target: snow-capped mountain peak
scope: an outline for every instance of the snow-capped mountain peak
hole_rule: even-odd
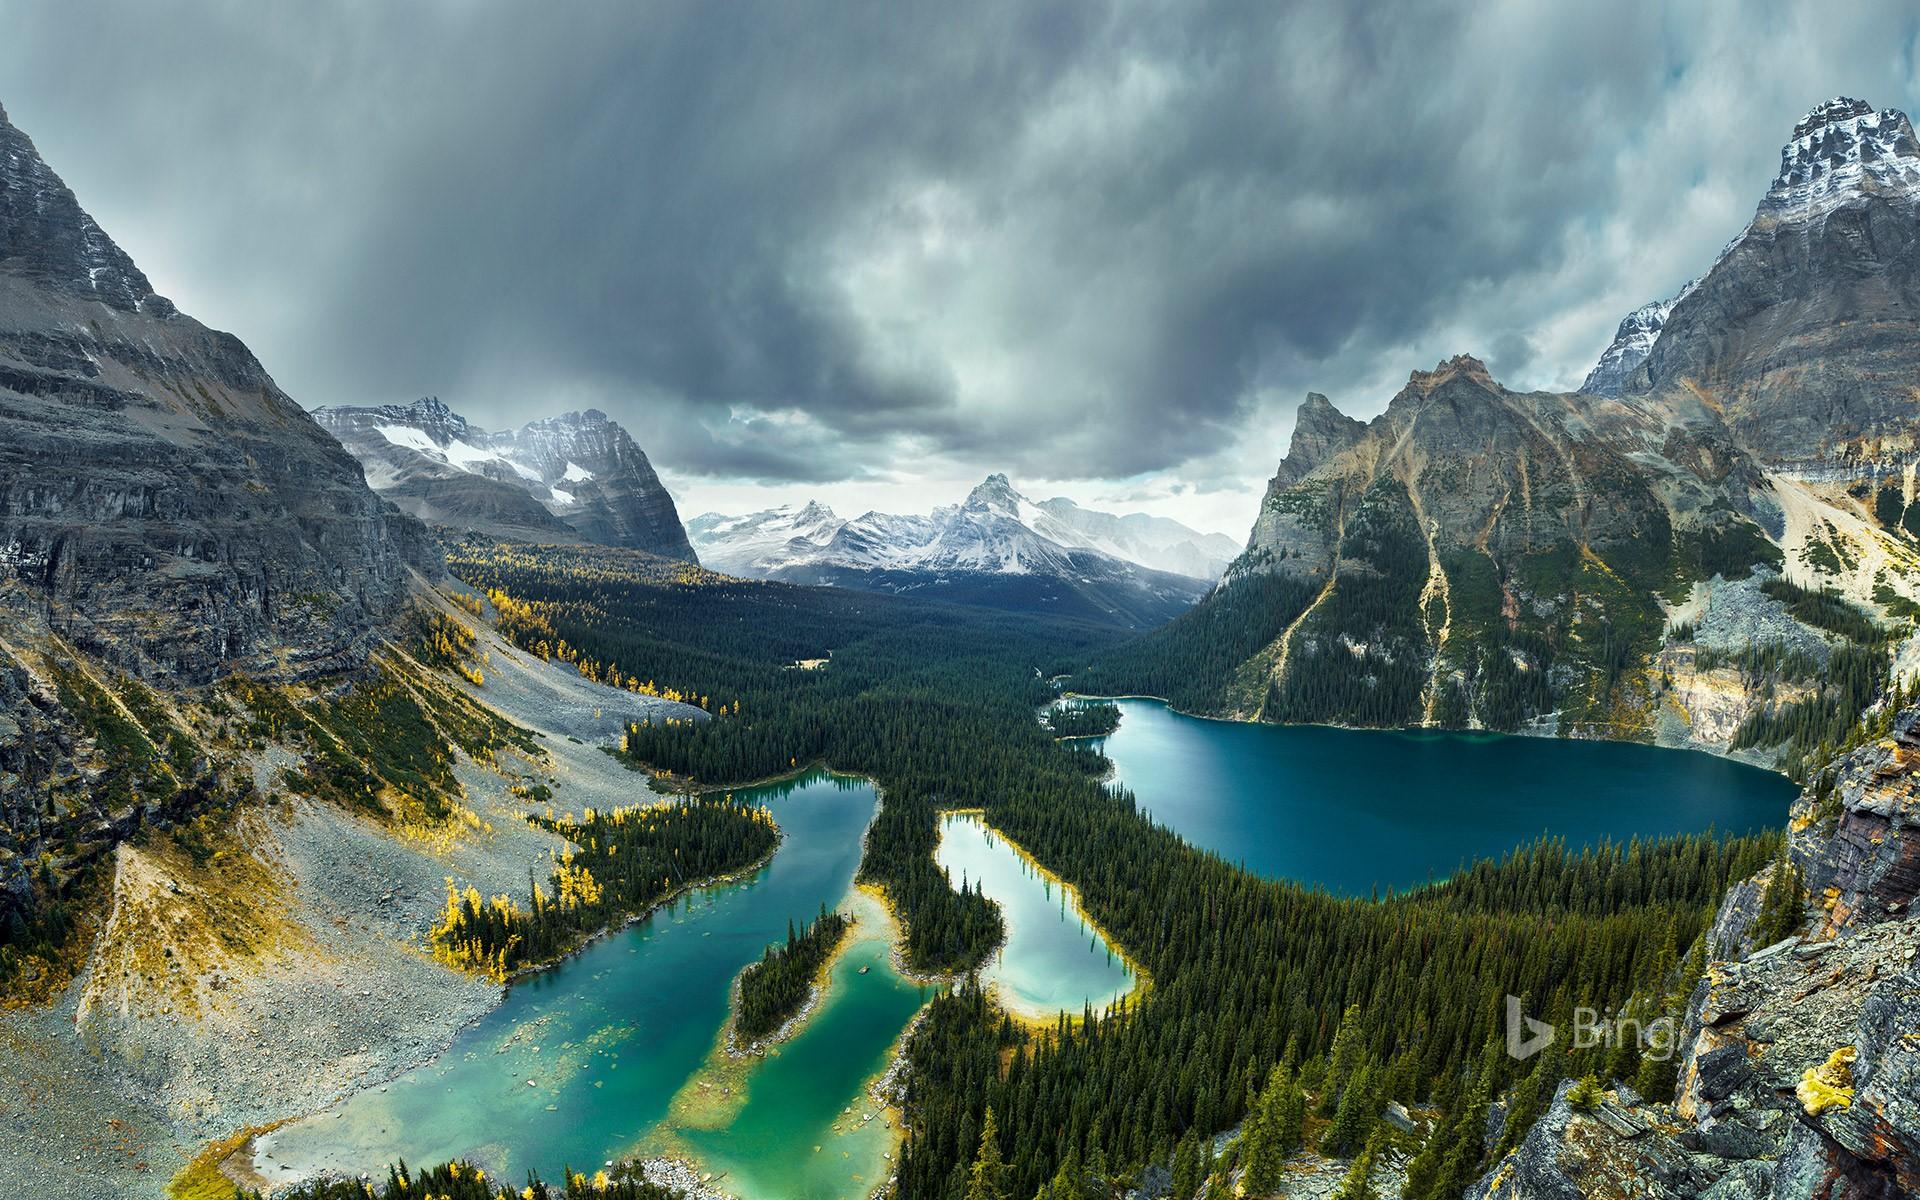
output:
[[[1625,380],[1647,357],[1673,307],[1686,292],[1684,287],[1681,293],[1673,298],[1644,305],[1630,313],[1621,321],[1614,338],[1585,379],[1580,390],[1593,395],[1618,396]]]
[[[1920,193],[1920,146],[1907,115],[1896,108],[1876,111],[1864,101],[1840,96],[1818,106],[1797,124],[1782,152],[1781,168],[1759,210],[1779,218],[1802,219],[1832,210],[1862,192]]]
[[[1020,504],[1024,499],[1012,486],[1007,476],[1001,472],[989,475],[971,490],[961,507],[970,511],[987,511],[1017,517]]]
[[[516,430],[490,432],[475,426],[432,395],[406,405],[320,407],[311,414],[360,460],[368,483],[410,512],[429,522],[547,536],[568,530],[590,541],[636,548],[680,558],[693,556],[671,500],[644,454],[620,425],[593,409],[534,420]],[[520,493],[519,500],[476,482],[483,479]]]
[[[1035,608],[1136,625],[1158,623],[1189,606],[1239,549],[1229,538],[1199,534],[1173,521],[1136,514],[1122,517],[1085,510],[1062,498],[1038,504],[1017,490],[1006,475],[994,472],[958,502],[923,515],[869,512],[845,521],[817,501],[735,516],[707,512],[688,523],[689,535],[704,565],[734,575],[940,596],[1008,607]]]
[[[1906,114],[1898,109],[1875,110],[1867,101],[1838,96],[1815,107],[1797,123],[1782,150],[1780,170],[1759,205],[1753,222],[1726,245],[1709,270],[1688,283],[1671,299],[1642,306],[1628,315],[1580,388],[1586,394],[1620,396],[1653,349],[1677,309],[1755,234],[1782,223],[1811,224],[1853,201],[1869,197],[1897,200],[1910,207],[1920,207],[1920,143]]]
[[[1073,572],[1075,556],[1090,555],[1117,564],[1204,580],[1216,578],[1240,548],[1231,538],[1203,534],[1168,519],[1136,514],[1120,516],[1084,509],[1064,497],[1037,503],[1016,489],[1005,474],[994,472],[973,488],[960,504],[940,507],[925,515],[869,512],[845,521],[817,501],[736,516],[708,513],[689,522],[689,534],[707,566],[752,577],[792,577],[831,568],[853,570],[987,572],[1009,574]]]

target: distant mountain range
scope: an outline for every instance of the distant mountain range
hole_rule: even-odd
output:
[[[1063,497],[1036,503],[1014,489],[1005,475],[994,473],[973,489],[963,502],[922,515],[867,513],[849,520],[817,502],[736,516],[706,513],[689,523],[689,533],[704,566],[745,577],[912,593],[998,606],[1066,613],[1133,626],[1157,625],[1191,606],[1239,549],[1224,535],[1200,533],[1172,520],[1140,514],[1118,516],[1084,509]]]
[[[477,428],[433,396],[406,406],[321,407],[312,415],[362,463],[369,485],[403,510],[433,525],[544,542],[582,541],[631,548],[689,561],[694,556],[673,501],[643,452],[622,427],[595,409],[532,421],[515,431],[490,432]]]

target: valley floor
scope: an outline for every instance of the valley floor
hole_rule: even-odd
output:
[[[14,1135],[0,1161],[0,1195],[151,1200],[204,1144],[324,1108],[354,1090],[378,1083],[443,1051],[460,1028],[500,1002],[499,986],[434,963],[422,950],[423,935],[442,911],[448,875],[488,893],[524,891],[529,868],[563,843],[520,818],[534,803],[508,793],[509,777],[463,760],[456,769],[474,818],[438,836],[400,835],[321,804],[285,801],[259,820],[254,851],[286,885],[279,893],[239,899],[277,927],[276,947],[247,958],[220,955],[217,929],[201,931],[203,945],[182,946],[181,960],[209,970],[176,970],[170,951],[187,935],[172,926],[181,907],[203,907],[197,881],[170,873],[169,863],[126,845],[117,853],[115,909],[86,969],[57,1004],[39,1012],[0,1012],[0,1127]],[[626,722],[671,709],[683,717],[698,710],[587,682],[569,666],[539,661],[487,632],[484,701],[541,735],[548,761],[521,765],[551,787],[556,808],[609,807],[646,800],[646,782],[600,748],[620,736]],[[166,943],[165,963],[154,976],[140,972],[156,941]]]

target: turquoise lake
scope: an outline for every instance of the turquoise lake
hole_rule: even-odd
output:
[[[554,1180],[565,1166],[587,1170],[636,1151],[689,1151],[731,1191],[751,1197],[863,1198],[886,1173],[893,1135],[862,1090],[884,1068],[894,1042],[931,991],[896,974],[889,961],[890,923],[878,904],[850,887],[878,796],[868,783],[815,772],[796,781],[735,793],[743,800],[768,805],[785,836],[772,862],[749,880],[695,891],[647,919],[595,942],[563,965],[512,986],[502,1005],[464,1031],[440,1058],[328,1111],[259,1138],[255,1162],[273,1179],[333,1168],[356,1171],[402,1158],[413,1164],[465,1157],[511,1180],[534,1168]],[[723,1080],[705,1071],[729,1011],[731,982],[769,943],[785,937],[788,918],[810,918],[822,903],[854,911],[859,921],[818,1011],[773,1056],[730,1065]],[[698,1103],[704,1089],[717,1103]]]
[[[1000,905],[1006,941],[981,974],[1004,1007],[1026,1018],[1049,1022],[1062,1010],[1078,1016],[1089,1006],[1097,1014],[1134,986],[1133,973],[1082,914],[1076,897],[1040,871],[998,833],[970,814],[945,814],[936,859],[956,885],[977,884]]]
[[[864,1198],[888,1173],[897,1132],[865,1090],[932,989],[898,975],[889,956],[898,933],[881,904],[853,886],[864,835],[879,802],[870,783],[815,771],[792,781],[735,793],[770,808],[784,835],[773,861],[750,878],[698,890],[509,990],[502,1004],[466,1030],[434,1061],[257,1140],[255,1165],[274,1182],[334,1169],[356,1173],[401,1158],[415,1164],[465,1157],[511,1180],[534,1168],[549,1177],[637,1154],[690,1158],[723,1189],[751,1200]],[[1149,816],[1254,871],[1350,894],[1414,886],[1547,833],[1576,845],[1699,830],[1744,831],[1783,824],[1794,789],[1783,777],[1712,756],[1629,745],[1510,737],[1229,724],[1182,717],[1155,701],[1121,700],[1122,724],[1102,745]],[[1137,982],[1063,889],[974,816],[944,816],[938,861],[1001,903],[1009,939],[984,972],[1008,1007],[1032,1019],[1105,1006]],[[853,912],[857,921],[817,1010],[766,1058],[730,1059],[716,1051],[737,973],[823,903]]]
[[[1572,846],[1709,830],[1739,834],[1784,825],[1796,787],[1779,774],[1707,754],[1634,744],[1483,734],[1378,731],[1214,721],[1180,715],[1158,700],[1125,699],[1119,728],[1100,743],[1115,766],[1114,783],[1132,789],[1142,809],[1192,842],[1265,876],[1290,879],[1345,895],[1416,886],[1452,873],[1463,861],[1500,855],[1544,833],[1562,837]]]

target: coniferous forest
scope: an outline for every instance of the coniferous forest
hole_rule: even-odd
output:
[[[467,583],[509,596],[580,652],[623,673],[715,698],[714,718],[632,727],[625,751],[635,762],[712,783],[757,779],[815,761],[875,778],[885,799],[870,834],[861,876],[884,887],[903,920],[910,966],[948,970],[975,965],[1000,939],[998,912],[982,894],[956,891],[932,861],[938,810],[971,807],[1077,889],[1087,911],[1155,981],[1147,998],[1041,1032],[1016,1025],[971,985],[938,997],[909,1047],[908,1138],[899,1170],[904,1195],[963,1197],[979,1160],[990,1107],[998,1195],[1028,1197],[1066,1172],[1092,1187],[1120,1185],[1146,1164],[1171,1162],[1182,1144],[1238,1124],[1279,1071],[1337,1114],[1345,1082],[1328,1071],[1366,1072],[1365,1095],[1435,1106],[1445,1114],[1443,1136],[1463,1141],[1490,1097],[1511,1086],[1542,1104],[1558,1078],[1605,1070],[1661,1091],[1660,1069],[1621,1051],[1543,1054],[1525,1066],[1488,1051],[1508,992],[1545,1019],[1566,1019],[1575,1003],[1652,1013],[1677,1010],[1679,982],[1723,888],[1772,859],[1778,839],[1681,838],[1576,852],[1548,841],[1472,867],[1447,884],[1377,901],[1345,899],[1245,873],[1141,816],[1130,794],[1105,785],[1033,715],[1052,695],[1050,680],[1101,652],[1113,635],[1073,624],[870,596],[735,581],[674,583],[604,568],[564,571],[477,549],[454,564]],[[1423,1168],[1421,1196],[1439,1197],[1496,1148],[1478,1144]],[[1372,1117],[1353,1117],[1341,1140],[1361,1147],[1372,1133]],[[793,661],[832,653],[826,669],[795,670]]]
[[[786,942],[766,948],[760,961],[749,966],[741,975],[737,996],[736,1033],[742,1039],[752,1041],[776,1030],[802,1007],[817,975],[844,938],[852,922],[846,915],[823,907],[815,920],[796,930],[790,920]]]
[[[545,887],[531,877],[526,905],[505,894],[484,899],[475,888],[457,891],[449,878],[446,911],[431,935],[436,956],[450,965],[481,971],[502,980],[526,965],[548,962],[596,931],[640,913],[690,884],[747,868],[771,855],[780,836],[768,812],[714,796],[662,803],[558,817],[532,815],[528,820],[565,838],[572,846],[555,858]]]

